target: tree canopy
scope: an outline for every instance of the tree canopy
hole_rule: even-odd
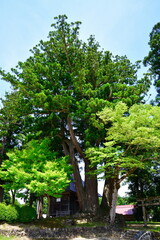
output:
[[[21,150],[16,149],[8,154],[9,159],[3,161],[0,170],[0,174],[2,179],[6,181],[5,185],[3,185],[6,189],[11,190],[17,190],[28,189],[31,193],[35,193],[38,196],[44,195],[48,195],[57,197],[61,195],[61,194],[69,184],[71,176],[71,169],[70,165],[68,165],[67,161],[67,157],[62,157],[58,158],[56,153],[50,150],[49,147],[50,142],[48,139],[44,139],[44,140],[40,142],[36,140],[31,140],[33,141],[28,142],[25,148]]]
[[[129,109],[125,103],[119,102],[115,106],[111,107],[107,107],[97,114],[102,121],[101,126],[102,127],[107,124],[106,131],[106,142],[103,143],[104,146],[101,146],[87,149],[87,156],[89,157],[92,166],[98,166],[95,172],[99,174],[104,174],[104,178],[108,181],[110,179],[112,183],[112,188],[108,187],[107,195],[108,199],[108,204],[111,208],[110,218],[114,221],[114,217],[115,212],[114,208],[116,203],[118,190],[120,187],[120,183],[134,172],[136,169],[145,168],[148,166],[152,167],[156,160],[159,165],[160,153],[160,109],[158,106],[154,107],[150,105],[134,105],[131,107]]]
[[[99,158],[94,161],[86,153],[88,148],[93,147],[96,155],[95,149],[100,149],[108,154],[108,159],[115,158],[114,162],[110,161],[110,166],[105,172],[106,176],[110,176],[110,172],[115,170],[116,161],[120,163],[121,172],[126,173],[124,166],[128,168],[136,167],[140,160],[142,153],[145,147],[145,156],[148,157],[150,149],[150,143],[153,139],[154,145],[159,136],[152,136],[159,131],[154,128],[148,128],[138,114],[138,110],[147,120],[148,124],[152,124],[152,117],[146,117],[152,113],[148,105],[144,105],[144,109],[140,106],[134,104],[144,103],[144,99],[151,85],[151,81],[146,73],[140,80],[137,76],[137,72],[140,67],[139,61],[133,64],[126,56],[114,56],[108,51],[102,50],[93,36],[90,36],[86,42],[79,40],[80,22],[68,23],[66,15],[61,15],[55,18],[55,22],[52,26],[53,30],[49,32],[47,41],[40,41],[31,51],[31,55],[25,62],[20,62],[8,73],[3,70],[0,71],[2,79],[11,83],[13,88],[13,92],[7,95],[5,100],[3,100],[3,107],[0,111],[0,124],[1,128],[0,135],[3,152],[7,152],[11,148],[18,145],[20,141],[22,145],[33,140],[42,140],[47,137],[51,142],[51,150],[58,153],[58,159],[68,156],[72,166],[78,199],[81,211],[96,213],[99,209],[98,201],[97,178],[97,174],[89,174],[100,170],[99,165]],[[85,178],[84,185],[82,182],[79,165],[80,160],[84,163]],[[133,104],[134,106],[130,110],[132,116],[139,119],[131,122],[130,116],[124,115]],[[105,140],[106,134],[106,127],[111,139]],[[105,110],[111,119],[103,119],[103,115],[107,116]],[[96,112],[101,112],[101,122]],[[132,140],[124,134],[128,131]],[[132,146],[138,146],[138,155],[136,155],[136,149]],[[150,137],[149,140],[146,139],[148,133]],[[125,158],[122,154],[127,151]],[[114,188],[111,183],[110,189]],[[105,201],[106,197],[104,194],[103,198]],[[141,141],[141,137],[146,142]]]
[[[150,67],[149,69],[155,81],[155,84],[157,92],[156,101],[159,106],[160,102],[160,22],[156,23],[158,24],[155,24],[150,34],[150,38],[149,42],[150,50],[148,54],[149,55],[145,57],[143,62],[145,66],[149,66]]]
[[[151,161],[155,160],[159,160],[160,152],[159,154],[160,142],[160,111],[159,107],[145,104],[146,105],[134,105],[128,109],[127,104],[120,102],[113,107],[107,107],[103,109],[103,111],[97,113],[97,114],[102,122],[100,127],[104,127],[104,124],[110,123],[110,127],[106,127],[106,142],[104,142],[104,147],[102,146],[95,148],[89,148],[87,151],[87,155],[89,156],[92,165],[96,164],[101,164],[102,167],[99,168],[99,172],[103,171],[107,168],[107,175],[116,176],[119,177],[121,171],[122,180],[126,174],[126,177],[128,169],[133,168],[137,168],[144,167],[145,161],[149,160]],[[115,171],[118,166],[118,172]],[[110,172],[108,171],[110,168]]]

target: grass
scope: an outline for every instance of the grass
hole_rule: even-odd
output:
[[[0,235],[0,240],[15,240],[15,237],[11,236],[8,236],[10,237]]]
[[[88,222],[84,223],[77,223],[76,226],[79,227],[100,227],[106,225],[104,223],[100,222]]]
[[[139,222],[135,221],[131,221],[129,222],[130,221],[126,222],[127,224],[127,229],[143,230],[156,232],[160,232],[160,222],[147,222],[147,226],[144,226],[144,222],[142,221]]]
[[[78,227],[89,227],[104,226],[105,224],[104,222],[92,221],[87,221],[87,219],[83,220],[71,219],[73,218],[67,217],[53,217],[55,218],[50,218],[37,220],[32,223],[33,225],[34,226],[44,228],[62,228]]]

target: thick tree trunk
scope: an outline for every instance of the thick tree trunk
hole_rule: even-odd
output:
[[[112,194],[112,199],[110,209],[110,223],[114,223],[116,214],[116,205],[118,194],[118,190],[116,186],[116,184],[115,182],[113,187]]]
[[[98,196],[97,185],[98,187],[97,177],[89,174],[93,170],[90,166],[90,163],[88,159],[86,159],[82,149],[75,135],[70,117],[68,115],[67,120],[67,122],[70,136],[70,140],[67,142],[69,149],[69,155],[67,152],[65,147],[64,151],[65,149],[65,154],[70,156],[71,162],[73,166],[74,177],[77,194],[80,207],[81,212],[90,212],[94,214],[96,214],[98,209]],[[77,154],[79,154],[80,158],[84,161],[85,165],[85,182],[84,186],[83,186],[77,161],[75,157],[75,149]]]
[[[113,223],[115,221],[116,211],[116,203],[118,195],[118,190],[120,186],[119,184],[119,180],[115,178],[108,178],[110,179],[106,179],[104,187],[104,193],[103,193],[106,199],[110,210],[109,211],[110,223]]]
[[[70,156],[70,160],[73,167],[73,171],[75,186],[77,194],[80,210],[82,212],[84,212],[86,207],[86,198],[84,190],[80,173],[78,166],[77,160],[75,158],[74,146],[72,142],[73,141],[68,140],[68,141],[63,142],[63,148],[65,155],[69,155]]]
[[[87,207],[87,211],[92,213],[96,215],[99,207],[98,194],[98,186],[97,177],[98,176],[89,174],[96,169],[90,167],[90,163],[88,159],[85,159],[85,189],[87,202],[86,202]]]

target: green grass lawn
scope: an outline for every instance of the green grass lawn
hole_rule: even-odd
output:
[[[10,236],[11,237],[2,236],[0,234],[0,240],[14,240],[15,238],[16,237],[12,237]]]

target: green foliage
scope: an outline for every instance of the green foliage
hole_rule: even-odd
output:
[[[138,169],[128,178],[129,198],[134,199],[132,200],[136,203],[138,199],[154,197],[160,196],[160,176],[159,171],[160,165],[159,167],[159,162],[152,161],[151,166],[152,164],[151,168],[149,165],[147,168],[143,169]],[[150,216],[152,220],[157,221],[159,221],[159,206],[148,206],[147,208],[147,212],[148,216]],[[138,210],[140,209],[138,207],[137,216],[139,219],[142,215],[142,211]]]
[[[106,129],[106,142],[104,143],[104,147],[96,148],[90,148],[87,150],[87,154],[90,159],[93,166],[100,164],[97,171],[99,174],[107,170],[106,175],[104,176],[119,177],[120,172],[123,175],[122,180],[129,170],[139,168],[144,168],[148,160],[151,162],[153,160],[159,160],[160,137],[160,118],[159,120],[160,112],[160,108],[149,105],[133,105],[129,110],[126,104],[119,102],[115,107],[111,108],[106,108],[101,112],[97,114],[104,124],[110,123],[110,127]]]
[[[152,218],[151,217],[152,221],[160,222],[160,206],[152,206],[151,208],[150,206],[149,214],[150,214]]]
[[[8,222],[16,222],[18,218],[19,213],[17,211],[15,207],[16,206],[10,205],[8,205],[7,208],[7,212],[6,219],[4,219]]]
[[[7,210],[7,205],[3,203],[0,203],[0,219],[1,221],[5,221],[6,220]]]
[[[11,83],[13,88],[13,92],[7,95],[3,103],[3,107],[0,111],[1,120],[0,121],[0,137],[5,136],[7,140],[6,150],[15,146],[22,145],[23,150],[12,152],[9,157],[10,159],[4,163],[2,173],[2,178],[7,180],[8,188],[20,189],[25,187],[39,194],[45,193],[54,195],[56,193],[60,194],[67,184],[68,174],[70,172],[66,167],[66,158],[63,159],[64,153],[70,157],[74,166],[74,175],[77,176],[77,166],[79,159],[84,161],[86,172],[93,170],[88,166],[88,162],[84,153],[88,147],[99,147],[104,145],[105,139],[105,126],[110,127],[110,121],[106,124],[98,120],[97,111],[101,111],[106,107],[113,107],[117,102],[122,101],[128,106],[138,103],[143,101],[149,89],[151,82],[150,78],[145,74],[142,79],[137,79],[137,72],[139,68],[139,62],[132,64],[126,56],[114,56],[108,51],[101,50],[99,44],[92,35],[86,42],[79,40],[80,22],[68,23],[67,16],[61,15],[56,18],[48,37],[47,41],[40,41],[31,51],[31,55],[25,62],[19,62],[15,68],[12,68],[10,74],[4,71],[0,71],[2,79]],[[110,148],[105,148],[106,153],[110,155],[109,160],[113,156],[116,161],[121,162],[121,168],[125,168],[127,161],[137,166],[137,161],[136,157],[127,156],[122,160],[122,153],[123,146],[110,145]],[[38,154],[38,146],[34,147],[35,143],[30,140],[39,140],[47,137],[51,140],[50,151],[58,153],[57,157],[50,158],[47,153],[40,150],[40,154]],[[90,186],[96,188],[96,180],[86,177],[84,186],[81,192],[90,196],[91,192],[96,194],[96,190],[92,192]],[[30,142],[31,146],[24,150],[24,142]],[[71,120],[72,135],[69,127],[68,118],[72,119]],[[78,184],[82,181],[76,181],[76,188],[79,189]],[[116,165],[115,162],[110,161],[110,166]],[[85,196],[78,200],[82,203]],[[121,160],[119,161],[117,156],[117,152]],[[108,173],[112,172],[111,166]],[[99,164],[99,160],[93,164]],[[92,200],[97,199],[95,195]],[[8,169],[6,174],[4,169]]]
[[[0,221],[13,222],[30,222],[35,219],[36,219],[36,210],[32,207],[24,205],[7,205],[3,203],[0,203]]]
[[[153,78],[154,78],[155,82],[155,84],[157,92],[156,100],[157,104],[160,104],[160,22],[156,23],[153,28],[151,33],[150,34],[150,38],[149,42],[150,50],[148,54],[149,55],[145,57],[143,62],[145,66],[149,66],[150,67],[149,69]]]
[[[3,196],[4,200],[3,200],[7,205],[11,204],[11,197],[9,191],[8,191],[4,189],[4,198]]]
[[[160,75],[160,65],[159,61],[160,51],[159,53],[160,47],[160,22],[156,23],[153,28],[151,33],[150,34],[150,42],[149,40],[150,51],[147,57],[144,58],[144,63],[145,65],[149,65],[151,66],[150,70],[151,70],[153,74],[158,75]]]
[[[30,222],[36,219],[36,210],[32,207],[25,205],[21,206],[17,206],[16,208],[18,212],[18,220],[17,218],[18,222],[20,222],[25,223]]]
[[[12,152],[8,153],[9,159],[4,161],[1,166],[1,178],[7,181],[4,185],[5,188],[17,190],[25,188],[29,189],[31,192],[35,193],[39,196],[45,194],[52,196],[56,196],[62,193],[68,184],[70,176],[71,170],[70,166],[68,164],[67,157],[56,158],[56,153],[49,151],[49,140],[45,139],[41,142],[34,140],[30,141],[23,150],[16,150]]]
[[[159,163],[153,162],[152,163],[152,167],[149,166],[144,169],[137,169],[128,179],[129,195],[130,196],[136,201],[136,199],[141,198],[155,197],[160,195],[160,184]],[[141,176],[141,178],[138,177]]]
[[[18,217],[18,213],[15,207],[16,206],[11,205],[7,205],[3,203],[0,203],[0,220],[2,221],[13,222],[17,221]]]
[[[117,200],[117,204],[115,205],[122,205],[135,204],[135,202],[133,202],[131,198],[127,196],[126,197],[122,196],[124,197],[118,196]]]

